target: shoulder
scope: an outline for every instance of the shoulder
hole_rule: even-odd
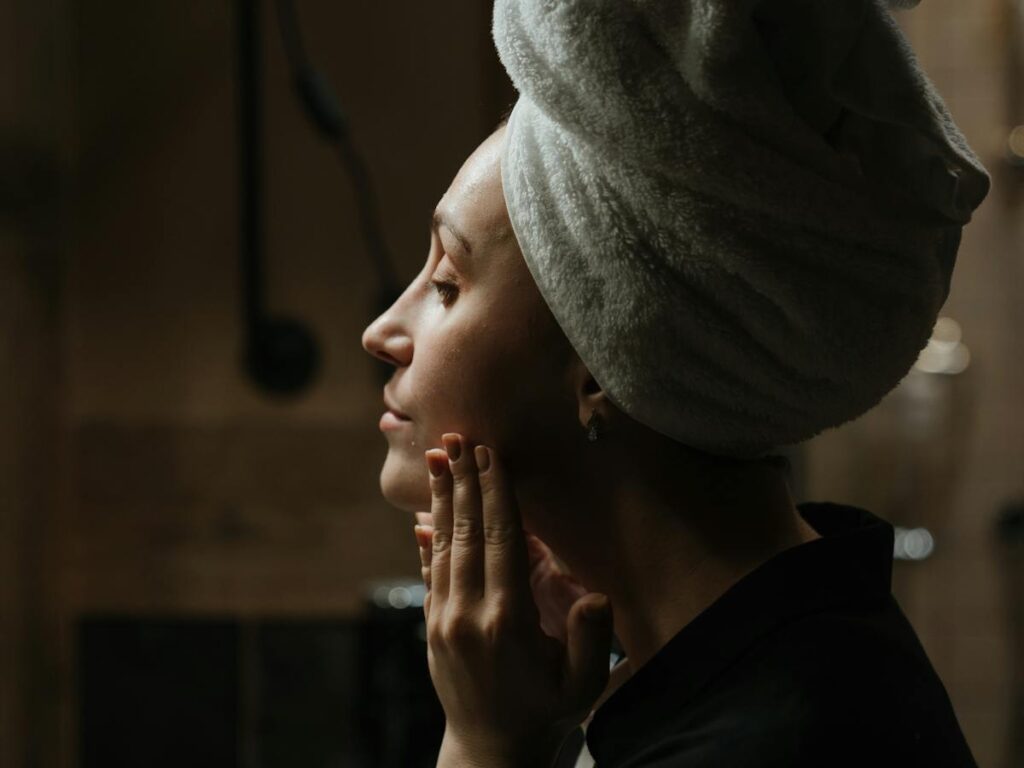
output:
[[[894,599],[871,609],[862,608],[815,613],[790,622],[755,644],[706,693],[709,712],[732,713],[731,724],[739,737],[762,749],[777,750],[795,765],[828,764],[832,765],[879,764],[974,766],[947,693],[917,637]],[[721,696],[720,709],[713,704]]]
[[[817,613],[786,623],[753,645],[694,699],[667,713],[652,739],[622,768],[661,768],[706,765],[728,765],[732,768],[878,766],[942,766],[976,768],[945,690],[914,633],[895,601],[877,608]]]

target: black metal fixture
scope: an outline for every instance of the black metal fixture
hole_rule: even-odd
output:
[[[238,113],[240,177],[240,239],[245,337],[244,367],[251,380],[264,390],[277,395],[291,395],[306,389],[314,379],[320,367],[320,349],[312,332],[299,320],[283,316],[272,316],[267,309],[265,272],[263,174],[263,93],[262,62],[260,53],[261,31],[258,0],[236,0],[238,56]]]
[[[293,0],[275,0],[282,43],[292,76],[292,83],[299,100],[316,131],[335,148],[351,182],[362,240],[379,288],[373,310],[376,316],[388,309],[404,290],[394,269],[383,233],[378,201],[368,168],[351,137],[347,118],[325,75],[311,64],[302,40],[301,27]],[[390,377],[394,369],[390,364],[377,360],[378,377],[383,385]]]
[[[276,395],[295,395],[308,388],[321,368],[321,349],[312,331],[297,318],[268,313],[265,270],[263,176],[263,89],[259,0],[236,0],[238,55],[238,122],[240,157],[240,239],[245,337],[244,366],[248,376],[263,390]],[[335,147],[353,185],[361,234],[380,288],[375,307],[381,313],[401,295],[401,288],[391,264],[382,232],[376,196],[365,162],[351,140],[346,117],[323,74],[311,66],[305,52],[294,7],[289,0],[278,0],[276,8],[281,37],[297,96],[317,132]],[[393,367],[378,360],[379,375],[383,383],[390,375]]]

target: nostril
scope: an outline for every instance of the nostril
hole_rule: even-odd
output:
[[[390,380],[394,372],[396,365],[392,357],[385,352],[381,351],[373,351],[375,357],[377,374],[376,375],[378,382],[382,388]]]
[[[392,355],[385,351],[382,350],[376,354],[384,361],[392,365],[396,366],[400,364],[398,360]]]

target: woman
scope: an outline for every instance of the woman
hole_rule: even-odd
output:
[[[666,766],[975,765],[940,681],[891,594],[892,527],[867,512],[834,504],[793,504],[784,467],[769,451],[862,413],[905,373],[948,288],[948,277],[963,222],[987,191],[987,178],[949,121],[937,120],[962,183],[951,191],[911,183],[894,192],[869,155],[875,138],[919,147],[895,118],[900,133],[867,135],[851,106],[823,132],[840,161],[811,179],[783,174],[784,205],[772,193],[783,161],[814,166],[813,153],[780,153],[780,125],[742,99],[724,101],[723,75],[755,76],[757,62],[726,62],[713,38],[750,11],[725,3],[563,3],[498,1],[494,11],[497,49],[521,93],[512,117],[471,154],[434,210],[427,263],[398,300],[363,333],[365,350],[397,366],[384,395],[389,450],[380,478],[385,499],[415,515],[424,570],[429,665],[447,722],[438,766]],[[844,326],[847,293],[900,327],[848,340],[878,364],[837,375],[829,345]],[[761,186],[719,172],[729,159],[687,152],[688,141],[728,134],[737,116],[747,119],[737,151],[765,159]],[[810,314],[814,323],[762,330],[751,303],[731,303],[735,287],[720,265],[753,253],[744,277],[793,319]],[[802,266],[757,271],[766,227],[790,250],[833,248],[811,286]],[[821,188],[878,215],[871,233],[853,237],[841,213],[822,223],[806,185],[827,184]],[[869,235],[906,246],[889,273],[852,283],[842,271],[852,251],[872,270]],[[652,29],[708,57],[700,76],[714,78],[719,89],[702,91],[714,110],[689,99],[701,85]],[[755,20],[769,58],[797,3],[779,2]],[[667,86],[637,90],[629,72],[656,79],[683,74],[689,96]],[[821,108],[779,78],[779,92],[800,103],[805,126]],[[914,189],[917,207],[901,218],[879,208]],[[886,23],[877,7],[852,38]],[[898,167],[903,182],[916,180],[913,156]],[[651,100],[672,119],[651,127]],[[856,155],[859,175],[844,176],[839,164]],[[613,638],[626,655],[609,675]],[[631,298],[626,316],[609,310],[621,297]],[[685,357],[696,327],[703,342]],[[693,22],[710,9],[719,23]],[[739,306],[734,323],[714,322]],[[922,168],[936,149],[919,148]]]

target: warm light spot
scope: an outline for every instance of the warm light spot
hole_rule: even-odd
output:
[[[1017,125],[1011,132],[1008,141],[1008,147],[1011,155],[1011,159],[1017,162],[1024,163],[1024,125]]]

